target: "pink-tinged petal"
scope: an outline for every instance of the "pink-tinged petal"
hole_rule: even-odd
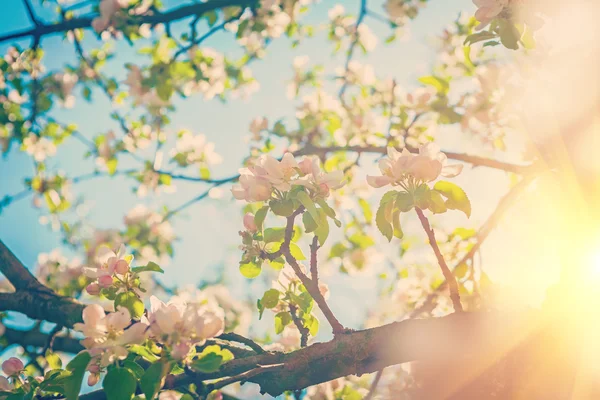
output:
[[[86,290],[90,295],[95,296],[99,294],[100,292],[100,286],[96,283],[92,283],[86,286]]]
[[[131,322],[131,317],[130,313],[126,307],[120,306],[116,312],[109,314],[106,318],[108,327],[118,330],[124,330]]]
[[[98,263],[103,264],[107,263],[110,258],[112,257],[116,257],[117,256],[111,248],[106,245],[102,245],[100,246],[99,246],[96,252],[96,260]]]
[[[151,296],[150,299],[150,311],[151,313],[155,313],[160,309],[166,306],[164,302],[163,302],[155,296]]]
[[[386,176],[367,176],[367,183],[371,186],[375,188],[379,188],[387,185],[391,183],[392,179]]]
[[[299,164],[299,167],[302,173],[306,175],[310,174],[312,171],[312,162],[310,158],[308,157],[304,157]]]
[[[235,186],[231,189],[232,194],[236,200],[245,200],[246,198],[246,191],[240,186],[242,185],[233,185]]]
[[[17,375],[24,369],[24,365],[22,361],[16,357],[12,357],[2,363],[2,369],[5,374],[9,376],[13,376]]]
[[[281,166],[285,168],[296,168],[298,167],[298,163],[296,161],[294,157],[291,153],[287,152],[287,154],[286,152],[282,158],[281,165]]]
[[[387,150],[387,154],[390,159],[394,160],[398,159],[401,155],[401,153],[397,151],[394,147],[388,147]]]
[[[148,326],[145,324],[140,322],[131,326],[131,327],[124,331],[123,335],[119,338],[121,344],[138,344],[142,343],[145,339]]]
[[[455,177],[461,173],[463,169],[463,165],[461,164],[455,164],[453,165],[448,165],[443,167],[441,173],[442,176],[447,177]]]
[[[105,318],[105,311],[100,305],[96,304],[92,304],[85,307],[83,311],[82,316],[85,325],[96,326],[101,321]]]
[[[117,262],[115,266],[115,272],[121,275],[125,275],[129,270],[129,264],[124,260],[122,259],[118,261]]]

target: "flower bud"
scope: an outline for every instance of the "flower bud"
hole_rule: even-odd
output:
[[[109,275],[104,275],[98,278],[98,284],[103,288],[107,288],[111,286],[113,282],[113,280],[111,276]]]
[[[116,273],[120,274],[121,275],[125,275],[129,270],[129,265],[126,260],[121,259],[116,263],[115,268]]]
[[[100,375],[95,373],[93,373],[89,375],[88,380],[87,379],[88,386],[92,386],[96,385],[99,381],[100,377]]]
[[[251,232],[255,232],[257,231],[257,227],[255,223],[255,219],[254,215],[250,213],[246,213],[244,216],[243,221],[244,226],[247,230]]]
[[[2,369],[4,373],[8,376],[12,376],[17,375],[24,369],[24,366],[21,360],[17,358],[13,357],[12,357],[2,363]]]
[[[96,283],[92,283],[88,285],[87,284],[86,290],[90,295],[95,296],[99,294],[100,292],[100,286]]]

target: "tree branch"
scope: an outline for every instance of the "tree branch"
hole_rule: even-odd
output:
[[[0,271],[11,283],[17,290],[24,289],[34,289],[39,290],[44,287],[16,257],[5,245],[1,239],[0,242]]]
[[[175,21],[191,16],[201,15],[207,12],[225,7],[236,6],[245,7],[254,4],[256,0],[213,0],[202,3],[201,2],[186,5],[163,12],[145,15],[133,18],[127,23],[131,25],[140,25],[145,23],[153,25]],[[30,37],[36,37],[40,38],[46,36],[63,33],[77,29],[91,29],[92,17],[79,17],[53,24],[44,24],[28,29],[10,33],[0,37],[0,42]]]
[[[23,347],[31,347],[44,348],[48,343],[50,339],[50,336],[37,330],[25,330],[6,328],[6,330],[3,337],[11,344],[19,345]],[[80,343],[78,339],[64,336],[57,336],[52,339],[52,350],[56,352],[62,352],[76,354],[85,348]]]
[[[449,159],[460,161],[471,164],[475,166],[481,166],[521,174],[529,173],[536,169],[537,165],[522,165],[509,163],[487,158],[461,153],[443,151]],[[387,147],[367,146],[336,146],[318,147],[308,143],[306,146],[294,153],[295,156],[308,155],[313,154],[320,155],[324,155],[332,152],[347,151],[359,153],[366,153],[387,154]],[[419,150],[412,148],[408,148],[408,150],[415,153]]]

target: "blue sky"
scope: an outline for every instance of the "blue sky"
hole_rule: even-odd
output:
[[[264,59],[252,64],[251,68],[262,88],[247,101],[231,100],[224,104],[217,101],[205,101],[197,97],[177,102],[171,132],[184,128],[203,134],[216,143],[216,151],[224,156],[225,162],[213,170],[214,177],[223,177],[235,172],[248,150],[242,138],[248,134],[248,124],[255,116],[267,116],[271,120],[293,116],[295,104],[285,97],[285,84],[292,77],[291,61],[297,55],[309,55],[312,63],[324,64],[328,72],[344,64],[344,53],[332,57],[332,47],[325,41],[322,33],[293,50],[286,39],[277,40],[270,46]],[[209,200],[191,207],[172,221],[180,239],[175,245],[175,257],[166,269],[165,282],[176,284],[187,284],[213,279],[225,267],[227,281],[246,295],[257,298],[262,287],[259,283],[249,284],[251,291],[245,292],[247,283],[236,271],[239,257],[237,231],[241,228],[240,207],[226,195],[224,201]],[[432,0],[410,27],[412,39],[408,42],[398,41],[391,45],[379,44],[374,52],[368,55],[368,62],[374,65],[379,76],[392,76],[406,88],[414,87],[417,77],[425,73],[435,54],[430,39],[455,18],[461,10],[474,11],[471,0],[438,1]],[[50,251],[59,245],[59,237],[47,227],[38,224],[39,212],[32,208],[29,198],[10,205],[0,216],[0,237],[28,267],[34,266],[38,253]],[[140,201],[132,192],[132,182],[121,178],[107,179],[103,178],[77,184],[73,191],[95,202],[89,218],[100,227],[121,226],[123,214]],[[336,276],[336,281],[329,282],[334,294],[332,307],[349,326],[359,323],[375,289],[376,281]],[[117,127],[109,118],[111,106],[102,93],[96,91],[92,105],[80,100],[74,109],[57,111],[55,115],[62,121],[76,123],[83,134],[89,138]],[[14,148],[9,154],[0,160],[0,197],[21,191],[23,179],[33,173],[29,156]],[[62,169],[72,176],[91,171],[94,167],[92,160],[83,160],[84,146],[70,139],[48,163],[51,169]],[[485,187],[491,176],[488,171],[472,171],[465,182],[474,204],[496,199],[505,189]],[[73,45],[54,37],[43,41],[49,69],[74,61]],[[0,25],[4,32],[27,27],[28,21],[20,0],[5,0],[4,11],[0,16]],[[175,207],[205,190],[202,185],[177,182],[178,191],[174,194],[141,200],[149,205],[167,204]],[[118,76],[124,76],[123,62],[141,62],[127,43],[119,43],[116,52],[119,58],[108,67]],[[220,33],[204,44],[233,56],[241,53],[229,33]],[[312,23],[325,22],[328,9],[336,2],[322,1],[312,8],[304,21]],[[391,33],[385,25],[372,19],[366,19],[369,25],[381,39]],[[492,246],[488,260],[496,256],[499,260],[491,268],[504,269],[502,247]],[[477,226],[489,212],[489,208],[475,209],[472,225]],[[359,10],[359,1],[343,1],[347,11],[355,13]],[[506,241],[515,235],[515,228],[511,228],[496,241]],[[369,1],[369,8],[382,13],[381,2]],[[99,43],[91,36],[84,42],[88,50]],[[127,166],[127,155],[120,158],[121,166]],[[172,6],[177,1],[167,1],[167,6]],[[5,52],[7,45],[2,45],[0,51]],[[48,9],[40,15],[49,16]],[[366,58],[358,53],[357,60]]]

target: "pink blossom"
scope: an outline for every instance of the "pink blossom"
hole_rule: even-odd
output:
[[[100,33],[108,28],[111,23],[112,19],[119,9],[127,6],[129,0],[101,0],[99,7],[100,16],[93,19],[92,24],[93,29],[98,33]]]
[[[88,386],[93,386],[97,384],[99,382],[100,378],[100,374],[95,373],[91,373],[88,377],[88,378],[87,382]]]
[[[14,376],[19,374],[24,368],[24,366],[21,360],[17,358],[13,357],[12,357],[2,363],[2,369],[5,374],[9,376]]]
[[[342,171],[338,170],[327,173],[321,170],[318,158],[311,158],[311,166],[308,174],[298,179],[294,184],[304,186],[317,193],[323,196],[328,196],[331,190],[341,188],[345,184],[344,179],[344,175]],[[302,169],[308,170],[307,163],[304,159]]]
[[[495,18],[502,12],[504,8],[508,6],[509,0],[473,0],[473,2],[478,8],[475,14],[476,19],[481,23],[476,27],[476,30],[480,30],[484,28]]]
[[[101,366],[105,366],[109,365],[118,359],[124,359],[128,353],[124,346],[131,344],[138,344],[144,342],[146,335],[147,325],[141,322],[131,325],[131,317],[129,312],[126,308],[120,307],[115,313],[105,314],[103,308],[95,303],[86,307],[83,312],[83,323],[78,323],[74,325],[74,329],[83,333],[85,339],[81,342],[89,351],[90,355],[95,358],[99,358]]]
[[[253,214],[249,213],[244,214],[243,222],[244,226],[247,230],[251,232],[255,232],[257,231],[257,227],[255,223],[255,219]]]
[[[401,153],[392,148],[388,148],[388,157],[384,158],[379,161],[379,166],[382,176],[367,176],[367,181],[370,186],[377,188],[385,186],[389,184],[394,185],[406,185],[409,178],[413,178],[420,182],[430,182],[436,179],[440,176],[449,177],[457,176],[462,170],[462,165],[458,164],[454,165],[446,165],[447,159],[446,155],[440,151],[439,146],[433,143],[429,143],[419,148],[419,154],[411,154],[406,148]]]
[[[266,201],[270,199],[272,190],[272,187],[269,181],[262,177],[253,176],[250,170],[246,169],[241,169],[240,171],[241,175],[238,184],[234,185],[231,190],[234,197],[239,200],[244,200],[248,202]]]

